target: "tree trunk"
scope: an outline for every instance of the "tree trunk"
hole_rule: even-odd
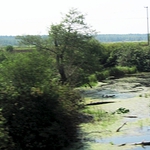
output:
[[[57,65],[58,69],[61,79],[60,80],[63,85],[67,80],[67,77],[66,76],[64,67],[63,62],[63,57],[61,55],[57,55]]]
[[[61,78],[61,80],[60,80],[63,85],[67,80],[67,77],[66,77],[63,65],[60,65],[59,67],[59,71]]]
[[[63,54],[61,53],[62,54],[57,54],[57,56],[56,57],[58,70],[61,78],[60,80],[63,85],[67,80],[67,77],[66,76],[64,67],[63,62]],[[58,43],[56,39],[55,38],[54,42],[56,49],[58,47]]]

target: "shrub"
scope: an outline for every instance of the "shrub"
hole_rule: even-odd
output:
[[[2,113],[6,120],[5,126],[9,129],[9,134],[12,138],[16,149],[24,149],[22,150],[29,149],[49,149],[53,150],[60,149],[65,146],[69,145],[70,143],[76,139],[77,127],[77,112],[79,96],[78,96],[72,91],[66,87],[59,87],[55,85],[49,85],[49,87],[47,86],[42,90],[38,88],[31,89],[30,93],[27,93],[23,95],[19,95],[14,98],[10,98],[11,94],[3,98],[5,98],[3,106],[3,110]],[[15,89],[13,93],[17,90]]]
[[[3,150],[12,150],[14,145],[12,141],[12,139],[9,135],[8,131],[4,126],[5,121],[6,121],[4,117],[3,118],[2,113],[0,109],[0,149]]]
[[[52,70],[48,68],[50,68],[52,61],[47,59],[48,57],[37,52],[28,54],[21,55],[20,54],[18,58],[15,54],[15,59],[12,58],[11,60],[3,62],[3,70],[2,68],[3,81],[1,81],[0,90],[1,94],[0,98],[0,102],[2,109],[2,114],[6,121],[4,123],[4,129],[8,129],[8,133],[12,140],[14,144],[14,150],[18,149],[21,150],[31,149],[41,150],[39,149],[45,150],[49,149],[54,150],[60,149],[70,144],[71,142],[76,140],[78,120],[77,122],[78,110],[80,107],[79,103],[80,97],[78,93],[68,86],[66,85],[63,86],[53,80]]]
[[[116,78],[121,77],[127,74],[132,74],[137,72],[137,68],[135,66],[131,67],[127,67],[118,66],[114,67],[108,69],[101,72],[97,72],[96,75],[97,80],[100,81],[105,79],[111,76],[114,76]]]
[[[96,77],[98,81],[101,81],[109,77],[110,75],[108,70],[103,70],[105,71],[98,72],[96,73]]]
[[[122,67],[118,66],[117,68],[121,70],[126,74],[132,74],[137,72],[137,70],[136,66],[130,67]]]
[[[14,50],[13,46],[9,45],[6,47],[6,51],[8,52],[12,52]]]
[[[141,72],[146,72],[150,71],[149,67],[150,61],[150,50],[148,46],[144,46],[144,44],[140,42],[141,43],[135,42],[123,42],[119,43],[108,43],[103,44],[105,49],[106,49],[107,53],[106,61],[105,61],[103,65],[106,69],[107,68],[118,66],[125,66],[129,67],[136,66],[137,70]]]
[[[4,52],[0,52],[0,63],[6,59],[7,58]]]
[[[94,74],[93,74],[88,77],[89,83],[92,87],[93,86],[96,85],[97,81],[96,75]]]
[[[110,71],[110,76],[119,77],[123,76],[124,74],[125,76],[125,72],[122,70],[121,66],[120,68],[116,67],[112,67],[114,68],[110,68],[109,73]]]

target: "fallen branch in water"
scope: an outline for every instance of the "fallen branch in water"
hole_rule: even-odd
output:
[[[115,103],[115,101],[107,101],[103,102],[95,102],[87,104],[86,103],[87,106],[92,105],[98,105],[102,104]]]
[[[143,142],[132,143],[128,143],[128,144],[133,145],[139,145],[146,146],[150,146],[150,141],[141,141]],[[122,143],[124,144],[120,144],[119,146],[123,146],[127,145],[127,143]]]
[[[150,141],[141,141],[143,142],[133,143],[131,144],[133,145],[141,145],[146,146],[150,146]]]
[[[134,115],[129,115],[131,116],[124,116],[122,117],[131,118],[138,118],[138,117]]]
[[[119,132],[122,127],[127,124],[126,122],[115,131],[118,132]]]

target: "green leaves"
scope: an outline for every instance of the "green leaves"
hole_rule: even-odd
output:
[[[8,52],[12,52],[14,50],[13,46],[9,45],[6,47],[6,51]]]
[[[96,71],[94,70],[89,66],[92,66],[91,63],[93,64],[93,59],[96,65],[97,61],[98,63],[97,52],[97,48],[92,48],[94,47],[96,43],[89,42],[92,38],[91,34],[94,34],[90,27],[86,24],[84,19],[85,19],[84,15],[76,9],[71,9],[64,17],[60,23],[56,25],[52,25],[49,32],[49,36],[53,38],[52,39],[54,44],[54,49],[56,53],[56,59],[58,71],[60,75],[62,83],[66,82],[73,85],[74,84],[78,84],[75,82],[81,82],[79,81],[83,75],[79,74],[83,71],[85,71],[86,73],[84,74],[87,78],[87,71],[90,67],[90,73]],[[93,55],[90,54],[92,53]]]
[[[0,74],[2,78],[0,84],[0,107],[3,109],[0,112],[0,126],[2,125],[2,130],[0,127],[0,140],[2,139],[2,145],[0,141],[0,147],[0,148],[7,147],[8,150],[12,148],[10,143],[12,139],[14,145],[12,145],[14,149],[23,149],[21,150],[30,149],[39,149],[45,150],[49,149],[53,150],[60,149],[68,145],[72,142],[76,140],[77,130],[78,120],[77,122],[78,114],[78,110],[80,109],[80,105],[79,101],[81,100],[80,95],[70,87],[66,85],[59,85],[56,72],[55,72],[53,59],[50,58],[42,53],[36,51],[32,52],[23,54],[11,54],[1,65],[1,70]]]
[[[56,65],[55,67],[59,76],[60,80],[62,84],[67,83],[73,86],[73,85],[77,85],[78,83],[83,81],[84,80],[80,81],[80,80],[84,75],[86,79],[87,77],[88,79],[89,73],[94,73],[96,69],[98,69],[97,70],[101,68],[101,64],[100,63],[103,56],[100,56],[103,48],[98,41],[94,40],[93,39],[93,35],[95,35],[95,31],[88,25],[85,22],[85,16],[80,12],[76,9],[72,9],[66,14],[65,14],[60,23],[51,25],[49,31],[49,36],[44,38],[45,37],[39,36],[30,36],[30,35],[18,37],[21,43],[33,46],[34,44],[39,51],[43,51],[47,50],[51,56],[55,59]],[[80,73],[82,72],[83,74]]]
[[[129,109],[123,108],[122,107],[118,109],[114,112],[111,114],[116,114],[114,113],[120,114],[129,113],[131,111]]]
[[[45,54],[45,56],[37,52],[32,52],[34,53],[30,53],[22,55],[22,54],[15,57],[17,58],[13,59],[12,59],[3,64],[4,68],[2,69],[4,70],[3,72],[7,78],[8,79],[13,82],[14,85],[15,83],[15,86],[22,87],[26,85],[30,86],[34,86],[36,84],[34,83],[42,82],[43,84],[44,80],[46,80],[48,73],[48,72],[51,73],[53,73],[52,72],[49,67],[50,67],[51,59],[49,59]],[[53,68],[52,66],[51,69]],[[49,74],[51,75],[53,74]]]

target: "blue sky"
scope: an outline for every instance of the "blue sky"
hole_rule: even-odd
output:
[[[140,33],[147,33],[147,17],[145,5],[149,7],[149,13],[150,11],[150,0],[0,0],[0,35],[13,35],[36,34],[48,34],[48,29],[52,23],[59,23],[62,17],[61,13],[66,13],[72,8],[77,8],[81,12],[86,15],[86,22],[89,24],[101,34],[117,34]]]

